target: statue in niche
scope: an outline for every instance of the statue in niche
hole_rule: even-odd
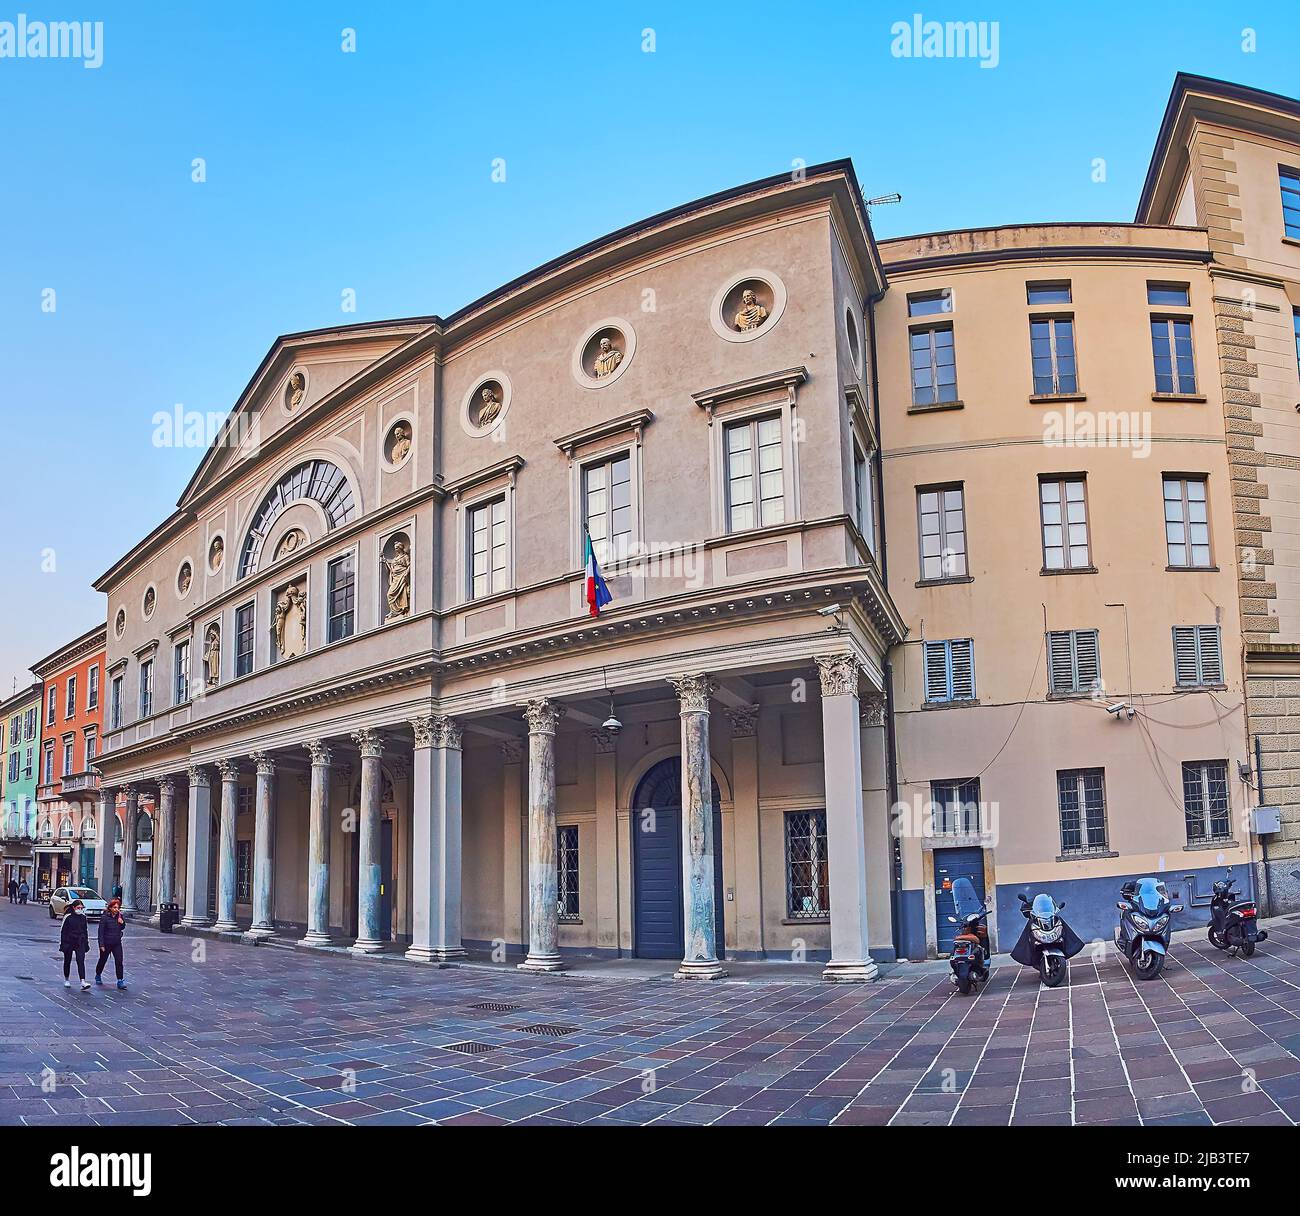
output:
[[[604,378],[610,375],[617,369],[623,358],[622,352],[615,348],[608,337],[602,337],[599,343],[594,365],[594,373],[597,378]]]
[[[768,312],[758,301],[755,291],[747,287],[742,293],[741,306],[736,314],[734,324],[736,329],[742,331],[750,331],[758,328],[768,316]]]
[[[290,411],[296,410],[301,404],[305,396],[306,383],[305,374],[298,369],[290,377],[287,388],[287,405]]]
[[[204,647],[205,683],[208,688],[214,687],[219,683],[220,671],[220,655],[221,643],[220,626],[214,622],[206,632]]]
[[[484,385],[480,392],[481,403],[478,414],[477,425],[481,427],[489,425],[496,421],[501,412],[502,402],[490,385]]]
[[[305,593],[301,587],[295,584],[291,584],[281,592],[275,608],[274,634],[278,658],[285,659],[305,654],[307,649],[307,609]]]
[[[178,580],[178,587],[179,593],[183,596],[187,595],[191,587],[192,573],[189,563],[187,561],[181,568]]]
[[[274,560],[278,561],[296,551],[306,541],[305,534],[299,529],[294,528],[288,531],[281,540],[276,550]]]
[[[404,424],[399,424],[394,429],[390,460],[393,465],[397,465],[403,462],[411,449],[411,438],[409,428]]]
[[[211,570],[215,573],[221,569],[224,558],[224,543],[221,537],[217,536],[211,543],[209,555],[209,562]]]
[[[398,535],[392,542],[392,555],[380,558],[386,570],[386,597],[387,607],[386,620],[407,616],[410,609],[410,583],[411,559],[406,538]]]

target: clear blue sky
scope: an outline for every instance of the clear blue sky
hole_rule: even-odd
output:
[[[33,0],[0,7],[0,20],[103,20],[103,67],[67,61],[0,59],[0,408],[4,423],[0,462],[0,694],[37,659],[106,615],[89,583],[172,510],[201,453],[154,448],[152,416],[177,404],[204,411],[229,409],[277,334],[353,321],[448,312],[548,258],[658,210],[804,162],[851,156],[869,193],[902,192],[904,203],[875,210],[878,236],[1018,221],[1130,219],[1172,79],[1179,68],[1295,94],[1300,58],[1300,7],[1292,3],[1069,4],[719,3],[488,4],[467,15],[431,2],[131,3]],[[916,12],[931,20],[997,20],[999,62],[892,57],[891,24]],[[193,158],[206,159],[207,182],[191,182]],[[356,29],[356,53],[342,53],[342,30]],[[1106,158],[1107,181],[1091,180],[1093,158]],[[341,292],[356,290],[356,313],[341,312]],[[505,158],[506,182],[491,181],[493,159]],[[1256,30],[1256,50],[1243,52],[1242,27]],[[45,289],[56,290],[57,312],[41,311]],[[656,51],[642,51],[644,28],[655,30]]]

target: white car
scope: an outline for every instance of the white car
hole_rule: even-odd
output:
[[[87,887],[60,887],[52,892],[49,901],[50,919],[59,919],[66,912],[69,905],[76,900],[81,900],[85,908],[87,919],[98,920],[106,909],[106,903],[95,890]]]

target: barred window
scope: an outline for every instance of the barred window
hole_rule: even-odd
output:
[[[1062,853],[1067,855],[1107,850],[1107,832],[1105,811],[1104,770],[1100,769],[1058,771],[1058,794]]]
[[[1186,762],[1182,765],[1183,785],[1187,840],[1191,844],[1231,839],[1227,773],[1227,761],[1205,761],[1201,762]]]
[[[830,899],[827,855],[826,814],[824,810],[785,812],[786,871],[787,877],[787,913],[791,920],[825,920],[829,915]]]
[[[933,834],[938,835],[977,835],[980,831],[980,784],[978,778],[952,780],[931,782],[931,795],[933,806]]]
[[[580,917],[579,888],[579,828],[575,825],[557,827],[557,879],[558,913],[560,922],[578,922]]]
[[[252,840],[239,840],[236,844],[236,871],[235,898],[237,903],[252,903]]]

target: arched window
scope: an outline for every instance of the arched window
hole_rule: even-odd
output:
[[[311,500],[319,504],[325,514],[328,528],[332,530],[354,520],[356,513],[355,499],[347,479],[338,467],[326,461],[313,460],[305,462],[286,473],[267,495],[254,515],[241,552],[237,577],[242,578],[256,568],[264,542],[280,516],[293,503],[304,500]]]
[[[153,818],[147,813],[142,811],[138,814],[136,828],[137,843],[152,842],[154,834]]]

